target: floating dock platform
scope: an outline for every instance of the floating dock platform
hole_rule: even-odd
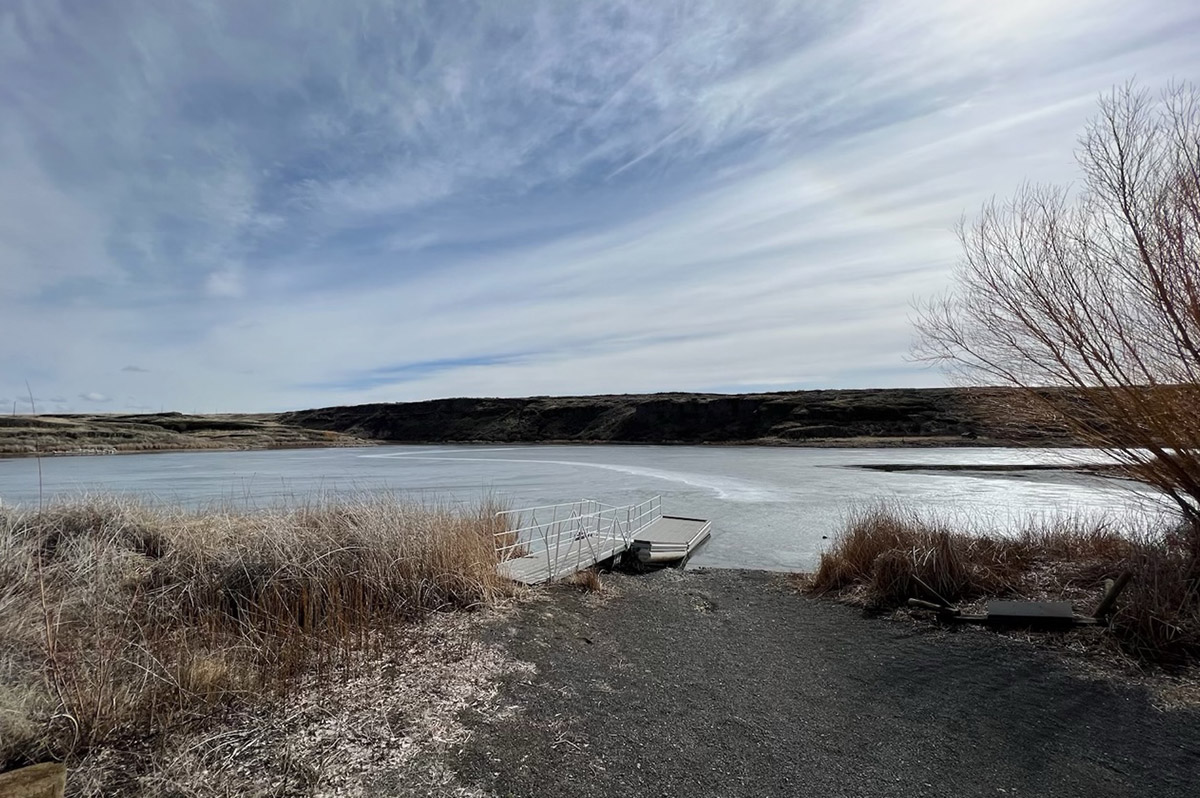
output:
[[[505,527],[496,533],[496,550],[500,558],[496,569],[505,578],[528,585],[550,582],[567,577],[593,566],[613,564],[627,552],[631,552],[640,564],[682,564],[711,534],[711,522],[706,520],[662,515],[660,496],[639,504],[618,507],[591,500],[506,511],[497,515]]]
[[[667,563],[686,562],[694,550],[704,543],[711,534],[711,522],[707,520],[672,516],[661,516],[635,537],[631,549],[641,563]]]

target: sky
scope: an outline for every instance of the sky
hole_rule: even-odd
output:
[[[0,0],[0,409],[43,412],[258,411],[456,396],[514,396],[676,391],[721,392],[940,385],[943,375],[909,359],[913,302],[946,290],[958,250],[953,226],[991,197],[1011,194],[1023,181],[1064,182],[1078,178],[1072,149],[1101,92],[1132,78],[1151,89],[1200,76],[1200,5],[1193,1],[793,2],[344,0]]]

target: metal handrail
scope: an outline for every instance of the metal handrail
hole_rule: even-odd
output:
[[[496,512],[496,517],[516,516],[519,524],[523,514],[530,514],[532,523],[495,532],[497,554],[503,559],[517,556],[545,556],[549,573],[557,575],[563,551],[563,538],[584,541],[575,548],[577,560],[581,561],[585,544],[595,557],[598,544],[620,540],[628,547],[640,531],[661,516],[661,496],[656,496],[640,503],[620,506],[609,505],[592,499]],[[538,511],[552,511],[548,519],[538,521]]]
[[[552,504],[498,511],[495,515],[499,516],[539,510],[563,507],[571,507],[586,503],[590,503],[603,506],[610,506],[593,499],[585,499],[577,500],[577,501]]]

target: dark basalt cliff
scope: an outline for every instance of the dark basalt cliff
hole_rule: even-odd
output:
[[[836,442],[882,445],[982,444],[1016,442],[1071,443],[1060,430],[1020,428],[987,421],[978,409],[983,401],[993,408],[1017,397],[1007,389],[943,389],[826,390],[742,395],[672,393],[666,394],[518,398],[466,398],[322,408],[279,414],[279,423],[393,442],[549,442],[708,443],[773,443],[812,444]]]

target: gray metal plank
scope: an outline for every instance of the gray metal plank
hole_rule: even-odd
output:
[[[994,600],[987,603],[987,614],[992,617],[1017,619],[1026,618],[1034,620],[1071,620],[1073,616],[1073,607],[1070,601],[1014,601]]]
[[[689,546],[708,523],[706,520],[664,516],[651,523],[646,529],[638,533],[635,542],[653,545],[659,544]]]

